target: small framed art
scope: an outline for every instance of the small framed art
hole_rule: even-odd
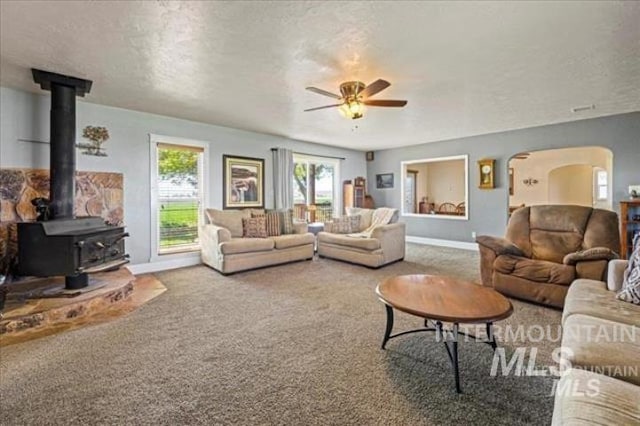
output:
[[[386,173],[384,174],[377,174],[376,177],[376,188],[379,189],[390,189],[394,188],[394,177],[393,173]]]

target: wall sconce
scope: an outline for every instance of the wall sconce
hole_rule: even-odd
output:
[[[522,181],[524,185],[531,186],[539,183],[540,182],[536,179],[530,177],[530,178],[525,179]]]

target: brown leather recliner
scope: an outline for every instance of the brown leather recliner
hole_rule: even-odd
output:
[[[608,261],[618,257],[619,243],[618,215],[611,211],[571,205],[540,205],[521,208],[514,212],[509,221],[505,238],[480,236],[475,240],[479,245],[481,260],[481,273],[483,285],[491,287],[508,296],[562,308],[569,286],[575,279],[582,278],[604,280]]]

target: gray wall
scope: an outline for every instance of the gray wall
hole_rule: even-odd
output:
[[[458,241],[473,241],[470,233],[503,235],[507,221],[508,195],[508,159],[518,152],[566,147],[597,146],[609,148],[613,153],[613,198],[615,210],[619,209],[618,201],[627,197],[628,184],[640,184],[640,112],[626,114],[471,137],[374,152],[376,160],[367,164],[369,189],[377,205],[401,207],[400,182],[401,176],[400,161],[436,157],[440,157],[465,154],[469,155],[469,221],[457,221],[436,218],[404,217],[408,235]],[[478,190],[479,178],[477,161],[484,158],[496,158],[496,190]],[[395,189],[379,190],[375,188],[375,174],[394,172]]]
[[[343,157],[341,176],[342,180],[366,175],[366,160],[363,152],[337,148],[233,129],[83,102],[77,102],[77,138],[81,140],[81,129],[88,125],[100,125],[108,127],[111,138],[104,144],[109,157],[95,157],[77,154],[78,170],[120,172],[124,174],[124,199],[125,222],[131,235],[127,242],[127,250],[131,255],[133,264],[148,262],[151,256],[150,201],[150,178],[149,133],[206,141],[210,143],[211,207],[222,208],[222,155],[227,154],[265,158],[266,207],[273,207],[273,192],[271,176],[271,147],[289,147],[295,151],[318,155],[337,156]],[[23,139],[49,141],[49,115],[50,103],[48,95],[38,95],[6,88],[0,88],[0,167],[22,167],[49,168],[49,146],[17,141]]]

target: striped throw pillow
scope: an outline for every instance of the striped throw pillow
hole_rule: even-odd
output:
[[[346,217],[342,217],[338,218],[334,218],[331,222],[331,233],[344,234],[351,232],[350,220]]]
[[[640,305],[640,233],[634,238],[634,248],[629,260],[628,266],[624,274],[625,277],[622,289],[617,295],[617,299],[639,305]]]
[[[360,232],[361,224],[363,216],[359,215],[354,215],[356,216],[349,216],[351,228],[353,230],[350,232],[355,233]]]
[[[295,232],[293,221],[293,209],[288,209],[286,210],[281,210],[278,212],[280,216],[281,234],[287,235],[290,234],[294,234]]]
[[[267,238],[266,221],[265,216],[260,216],[258,217],[246,218],[242,219],[243,225],[243,238]]]
[[[267,235],[270,236],[281,236],[281,231],[280,216],[277,211],[267,211],[265,215]]]

